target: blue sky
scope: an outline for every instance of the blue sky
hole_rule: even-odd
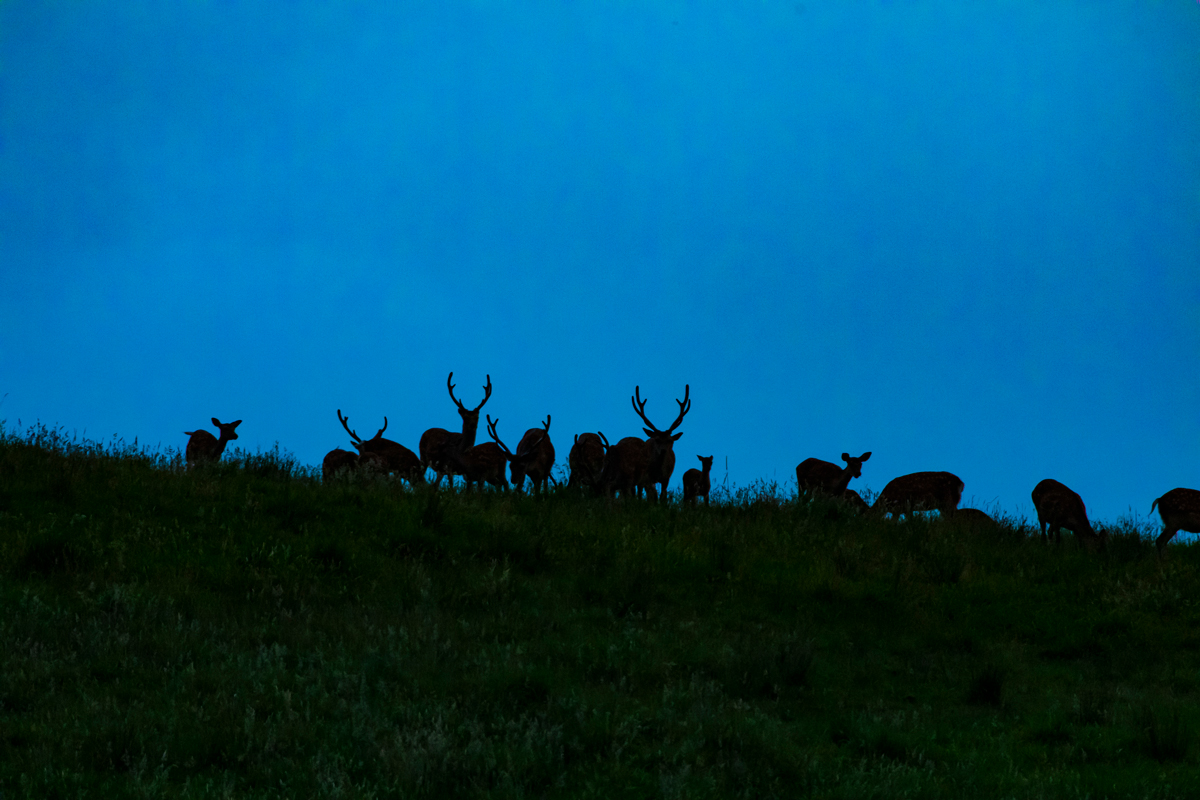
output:
[[[799,460],[872,450],[859,489],[917,470],[952,470],[966,482],[965,501],[1031,514],[1030,489],[1047,476],[1074,487],[1099,519],[1147,509],[1168,488],[1200,485],[1200,10],[1196,2],[470,2],[248,3],[202,2],[51,3],[10,0],[0,5],[0,374],[0,418],[178,447],[211,417],[244,419],[238,444],[252,450],[278,443],[311,464],[347,441],[334,412],[340,407],[365,437],[389,418],[387,435],[415,449],[423,429],[459,425],[444,379],[453,369],[460,398],[473,407],[490,372],[495,392],[486,407],[508,442],[552,413],[552,437],[564,462],[574,432],[602,429],[612,440],[641,432],[628,398],[639,383],[652,420],[667,426],[688,383],[694,407],[682,426],[677,474],[713,453],[717,479],[790,481]]]

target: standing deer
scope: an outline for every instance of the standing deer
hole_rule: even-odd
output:
[[[669,481],[675,465],[675,455],[673,451],[673,445],[683,434],[672,435],[690,409],[690,385],[685,385],[685,396],[683,401],[676,400],[680,408],[678,416],[667,430],[659,430],[644,414],[645,401],[640,399],[640,386],[635,386],[635,394],[631,399],[635,411],[647,426],[643,429],[647,436],[646,442],[649,448],[648,478],[650,486],[649,492],[652,497],[655,493],[654,484],[661,484],[661,492],[659,499],[663,502],[667,502]]]
[[[846,467],[842,468],[833,463],[814,458],[805,459],[796,468],[798,490],[802,492],[807,489],[816,489],[836,497],[846,491],[850,480],[861,476],[862,463],[870,458],[872,452],[868,451],[857,457],[850,457],[847,452],[842,454],[842,460],[846,462]]]
[[[447,381],[450,397],[455,403],[462,421],[462,432],[456,433],[440,428],[433,428],[425,431],[419,442],[420,460],[423,465],[434,470],[436,475],[434,486],[438,486],[443,476],[449,476],[452,484],[454,476],[463,474],[461,454],[474,446],[480,410],[488,400],[492,392],[492,387],[489,374],[484,388],[485,396],[479,405],[469,410],[454,395],[453,372],[450,372]]]
[[[1053,535],[1056,543],[1061,542],[1061,529],[1065,528],[1071,531],[1090,548],[1097,541],[1103,542],[1107,540],[1107,532],[1102,529],[1098,535],[1088,520],[1085,505],[1080,496],[1063,484],[1053,479],[1044,479],[1037,484],[1031,494],[1037,514],[1043,541],[1049,542],[1049,533]]]
[[[384,418],[384,425],[371,439],[363,441],[348,425],[348,417],[344,417],[338,408],[337,415],[343,427],[353,440],[353,446],[358,450],[360,463],[374,463],[383,473],[394,474],[413,485],[424,483],[424,468],[416,454],[406,447],[396,442],[382,437],[388,423],[387,417]]]
[[[199,430],[183,433],[190,437],[185,449],[185,460],[188,467],[192,467],[200,463],[218,461],[221,457],[228,441],[239,439],[236,429],[241,423],[242,419],[229,423],[222,423],[214,417],[210,420],[219,429],[220,435],[219,439],[207,431]]]
[[[703,496],[706,506],[709,505],[709,496],[711,484],[710,473],[714,457],[697,456],[701,463],[702,470],[690,469],[685,472],[682,477],[684,501],[694,503],[697,496]]]
[[[604,467],[600,479],[600,486],[605,493],[612,497],[619,490],[623,499],[634,497],[639,489],[645,490],[648,495],[654,492],[654,488],[649,479],[649,472],[651,453],[647,441],[637,437],[624,437],[614,445],[607,445]]]
[[[1157,551],[1160,557],[1168,543],[1179,530],[1191,533],[1200,533],[1200,491],[1184,488],[1175,488],[1154,501],[1151,508],[1151,514],[1157,504],[1164,526],[1163,532],[1156,540]]]
[[[522,491],[526,476],[532,480],[534,488],[544,492],[548,490],[550,472],[554,464],[555,452],[548,434],[550,423],[549,414],[542,428],[532,428],[527,430],[520,441],[514,455],[499,438],[495,428],[499,421],[492,422],[489,414],[487,418],[487,427],[489,435],[505,453],[511,465],[511,482],[518,491]]]
[[[470,448],[461,455],[465,485],[468,491],[478,482],[481,492],[486,484],[490,484],[499,489],[507,489],[508,481],[505,474],[508,461],[507,456],[503,449],[494,442],[484,442]]]
[[[574,443],[569,454],[570,475],[567,487],[579,486],[595,490],[599,488],[599,482],[604,469],[607,447],[607,443],[602,434],[594,433],[575,434]]]
[[[959,504],[964,486],[961,479],[949,472],[918,472],[897,477],[887,484],[876,500],[873,509],[886,513],[890,510],[898,519],[906,513],[911,519],[915,511],[937,509],[945,517],[951,516]]]

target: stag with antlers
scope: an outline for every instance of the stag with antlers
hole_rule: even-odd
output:
[[[549,437],[550,414],[542,428],[529,428],[520,440],[515,454],[499,439],[496,429],[499,419],[493,422],[489,415],[487,419],[487,427],[489,435],[504,452],[511,465],[511,482],[518,491],[522,491],[526,476],[532,480],[534,488],[546,493],[549,487],[550,475],[554,463],[555,452]]]
[[[396,442],[382,437],[388,425],[387,416],[384,417],[384,425],[371,439],[363,441],[348,425],[348,417],[344,417],[338,408],[337,415],[343,427],[353,440],[353,445],[358,451],[360,463],[366,462],[375,464],[385,474],[394,474],[414,485],[424,482],[424,468],[416,454],[406,447]]]
[[[420,460],[425,467],[433,469],[436,475],[434,486],[438,486],[443,476],[449,476],[452,484],[454,475],[463,475],[462,454],[474,446],[478,424],[479,412],[491,396],[492,386],[489,374],[484,389],[485,395],[480,404],[473,409],[468,409],[454,396],[453,372],[450,372],[447,381],[450,396],[456,405],[462,421],[462,432],[457,433],[441,428],[435,428],[425,431],[419,442]]]
[[[683,434],[671,434],[679,426],[690,409],[690,385],[685,385],[685,396],[682,401],[675,399],[680,408],[678,416],[667,430],[659,430],[644,413],[645,401],[640,398],[640,386],[635,386],[635,395],[630,398],[635,411],[643,421],[647,427],[643,428],[648,437],[645,441],[649,448],[648,480],[651,486],[649,494],[654,495],[654,484],[661,484],[660,501],[667,502],[668,484],[674,469],[675,461],[673,445]]]
[[[219,461],[228,441],[239,439],[236,429],[241,423],[242,419],[229,423],[221,423],[215,416],[210,420],[219,429],[220,435],[219,439],[204,429],[183,433],[190,437],[185,449],[185,461],[189,468],[201,463]]]

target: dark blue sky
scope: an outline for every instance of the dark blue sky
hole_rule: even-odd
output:
[[[244,419],[239,444],[251,449],[279,444],[312,463],[347,440],[334,414],[341,407],[365,437],[389,417],[388,435],[415,449],[424,428],[459,424],[444,381],[453,369],[461,399],[474,406],[488,372],[496,389],[487,407],[509,441],[550,412],[561,461],[574,433],[600,428],[612,439],[641,432],[628,398],[639,383],[651,418],[665,427],[689,382],[694,408],[682,426],[677,474],[713,453],[717,478],[790,480],[800,459],[873,451],[859,488],[916,470],[952,470],[966,481],[965,501],[1029,514],[1032,485],[1052,476],[1080,491],[1094,516],[1109,520],[1179,485],[1200,488],[1200,7],[1196,2],[1019,2],[329,3],[51,3],[11,0],[0,5],[0,365],[0,417],[178,447],[212,416]]]

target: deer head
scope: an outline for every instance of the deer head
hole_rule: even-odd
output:
[[[482,401],[473,409],[468,409],[454,394],[454,386],[452,382],[453,372],[449,372],[447,383],[450,396],[457,406],[458,412],[463,421],[463,449],[473,446],[477,430],[479,413],[490,397],[492,390],[492,385],[490,381],[490,373],[487,377],[487,382],[484,387],[485,395]]]
[[[363,453],[363,449],[369,442],[380,439],[386,428],[388,423],[386,415],[384,418],[384,425],[375,435],[371,440],[362,440],[355,431],[351,430],[348,425],[348,417],[344,417],[338,408],[337,413],[339,420],[346,431],[351,436],[354,445],[361,455]]]
[[[658,429],[644,413],[644,407],[647,401],[640,398],[640,386],[635,386],[635,395],[630,398],[635,411],[643,421],[647,427],[643,428],[648,437],[647,442],[650,448],[649,480],[651,484],[661,484],[661,492],[660,499],[665,502],[667,498],[667,487],[674,467],[675,459],[672,445],[681,437],[683,433],[673,434],[674,430],[679,426],[690,409],[690,385],[685,385],[685,396],[683,400],[676,400],[680,410],[674,422],[665,430]]]

